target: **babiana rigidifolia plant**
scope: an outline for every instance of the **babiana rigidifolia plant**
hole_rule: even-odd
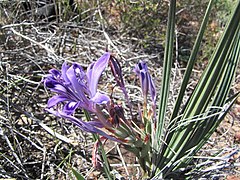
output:
[[[166,112],[167,108],[170,83],[170,76],[173,59],[174,49],[175,16],[176,12],[176,0],[171,0],[169,6],[169,10],[166,39],[163,69],[163,73],[161,79],[161,87],[156,88],[152,78],[148,71],[147,62],[141,61],[135,66],[134,71],[139,78],[142,92],[143,99],[142,106],[138,109],[139,121],[134,121],[131,100],[127,92],[124,81],[120,64],[114,55],[109,52],[105,52],[97,61],[90,64],[85,72],[81,65],[77,63],[70,65],[63,63],[61,71],[52,68],[49,75],[44,80],[45,86],[56,94],[48,100],[48,106],[47,111],[59,117],[69,120],[84,131],[95,134],[94,138],[96,142],[93,149],[93,154],[92,158],[94,166],[103,166],[107,177],[112,179],[111,171],[104,152],[103,143],[108,139],[123,144],[125,148],[135,154],[143,171],[144,177],[152,179],[176,178],[189,164],[193,159],[193,157],[206,142],[218,126],[234,102],[238,94],[228,97],[229,91],[240,56],[240,1],[236,2],[235,7],[223,34],[218,43],[199,81],[188,100],[184,105],[183,99],[190,76],[199,51],[201,42],[206,29],[211,8],[214,4],[214,0],[209,1],[199,32],[192,50],[174,108],[171,112],[171,117],[167,118]],[[101,76],[108,65],[113,75],[115,82],[121,89],[126,101],[127,109],[125,109],[113,99],[110,92],[103,92],[99,90],[98,83]],[[86,114],[87,121],[83,121],[77,114],[79,110]],[[159,101],[157,109],[157,96]],[[159,92],[155,89],[161,89]],[[101,164],[101,160],[105,162]]]

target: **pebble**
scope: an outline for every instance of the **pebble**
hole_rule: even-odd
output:
[[[32,119],[27,117],[25,114],[21,114],[19,119],[17,121],[17,125],[31,125],[32,123]]]
[[[235,142],[240,143],[240,132],[236,132],[234,136],[234,138]]]

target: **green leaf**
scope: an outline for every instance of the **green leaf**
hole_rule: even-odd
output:
[[[103,161],[103,169],[105,174],[109,180],[113,179],[112,176],[110,167],[106,154],[100,139],[98,135],[99,134],[92,134],[93,136],[94,141],[99,141],[99,151],[101,152],[100,156],[102,161]],[[91,118],[89,114],[86,110],[84,110],[84,114],[87,120],[87,121],[91,121]]]
[[[240,1],[238,1],[227,26],[226,27],[221,39],[219,41],[206,69],[204,71],[197,85],[183,110],[183,113],[177,118],[176,118],[179,113],[182,97],[179,97],[172,116],[170,125],[166,131],[166,136],[163,140],[163,147],[157,156],[158,160],[156,166],[159,170],[154,173],[155,177],[161,176],[165,177],[182,167],[186,167],[191,160],[194,154],[203,146],[222,120],[233,103],[232,101],[230,105],[226,105],[226,100],[237,66],[240,56]],[[187,83],[190,73],[192,70],[192,64],[187,67],[188,74],[184,77],[184,83]],[[192,63],[195,61],[196,53],[199,46],[198,42],[196,42],[197,49],[191,57],[189,63]],[[186,88],[186,84],[180,88],[183,88],[179,96],[183,96]],[[199,41],[202,37],[201,33],[197,39]]]
[[[175,28],[175,24],[176,4],[176,0],[171,0],[170,3],[168,18],[167,30],[166,39],[166,44],[164,54],[164,60],[163,69],[162,82],[161,87],[159,104],[158,109],[159,109],[158,116],[156,124],[156,131],[152,130],[152,137],[156,137],[153,141],[153,146],[154,148],[152,162],[152,170],[153,168],[152,174],[154,174],[157,169],[157,165],[159,160],[159,156],[157,154],[159,153],[161,144],[161,140],[163,136],[164,132],[163,131],[165,121],[167,106],[169,93],[170,79],[172,65],[173,57],[174,40]]]
[[[177,116],[180,111],[180,106],[182,102],[187,85],[189,81],[192,70],[195,63],[197,59],[197,57],[200,47],[203,37],[204,33],[207,28],[207,25],[214,0],[211,0],[209,3],[205,14],[199,31],[191,53],[190,57],[188,61],[187,67],[185,72],[184,75],[180,90],[175,104],[173,112],[171,117],[171,121],[173,121]]]
[[[84,180],[86,179],[82,176],[84,175],[82,175],[77,171],[73,168],[72,167],[72,172],[76,178],[78,180]]]
[[[172,65],[173,57],[174,40],[175,28],[175,24],[176,4],[176,0],[172,0],[171,2],[170,0],[170,5],[168,17],[167,31],[166,38],[166,43],[164,55],[163,73],[162,77],[161,92],[160,90],[159,111],[158,118],[156,128],[156,141],[154,147],[156,147],[157,152],[161,144],[160,138],[161,140],[163,133],[163,128],[165,120],[166,114],[167,105],[169,93],[170,79]]]

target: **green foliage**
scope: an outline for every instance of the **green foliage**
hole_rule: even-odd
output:
[[[72,172],[76,178],[78,180],[84,180],[84,177],[77,171],[73,168],[72,167]]]
[[[215,4],[215,8],[213,10],[213,15],[216,20],[221,21],[218,23],[222,23],[220,24],[225,25],[227,23],[228,19],[227,17],[231,14],[231,11],[234,7],[235,2],[236,4],[236,0],[217,0]]]
[[[154,147],[156,147],[156,155],[153,160],[155,166],[152,175],[156,178],[178,178],[179,173],[175,173],[182,168],[186,168],[189,163],[200,148],[206,143],[208,139],[218,126],[232,105],[238,94],[237,94],[228,101],[227,98],[231,83],[234,76],[240,55],[240,26],[239,22],[240,18],[240,2],[236,4],[234,12],[229,20],[222,37],[220,39],[211,57],[208,65],[204,71],[199,82],[188,101],[183,109],[180,108],[184,94],[183,92],[186,91],[186,83],[188,83],[194,62],[196,62],[196,54],[199,50],[199,46],[203,36],[203,33],[206,29],[206,22],[208,21],[209,13],[214,1],[210,1],[198,36],[190,57],[176,105],[169,123],[167,123],[165,118],[168,93],[163,91],[168,91],[168,88],[163,88],[164,87],[168,87],[170,82],[169,79],[172,61],[173,44],[171,40],[174,34],[172,25],[175,21],[174,12],[175,1],[171,1],[170,10],[174,13],[169,13],[167,37],[166,40],[167,42],[165,51],[163,80],[162,82],[162,90],[160,94],[159,113],[158,124],[156,132],[156,141]],[[166,123],[168,124],[164,132],[162,127]]]
[[[101,152],[99,152],[101,159],[104,163],[103,164],[103,170],[105,174],[109,180],[113,179],[113,178],[110,167],[106,154],[100,139],[99,140],[99,136],[97,134],[93,134],[93,138],[94,142],[99,142],[99,151]],[[86,110],[84,110],[84,114],[87,120],[87,121],[91,121],[91,118],[89,114]]]
[[[198,58],[201,60],[208,60],[208,56],[209,58],[213,52],[218,40],[219,39],[222,32],[227,23],[229,15],[230,15],[236,0],[216,0],[212,9],[210,21],[210,23],[206,31],[206,32],[203,44],[202,45],[202,55]]]
[[[159,2],[160,1],[143,1],[145,0],[137,1],[130,1],[118,0],[116,3],[116,9],[119,11],[121,15],[120,19],[123,27],[123,31],[127,31],[128,32],[134,36],[141,38],[148,38],[151,36],[155,36],[156,32],[160,30],[159,28],[161,20],[161,15],[160,10],[161,12],[161,6]]]

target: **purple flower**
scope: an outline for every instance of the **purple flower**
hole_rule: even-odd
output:
[[[62,66],[61,72],[55,69],[49,71],[50,73],[45,80],[45,86],[57,94],[48,100],[48,109],[60,103],[64,103],[63,112],[69,115],[74,113],[77,108],[85,109],[91,112],[97,112],[96,106],[101,104],[105,104],[109,102],[110,98],[106,95],[97,91],[97,85],[100,77],[107,65],[110,57],[110,53],[105,53],[100,59],[89,66],[86,73],[84,71],[82,67],[77,63],[75,63],[71,66],[68,66],[65,62]]]
[[[148,71],[147,64],[145,62],[141,61],[135,66],[134,71],[138,76],[140,80],[141,87],[143,96],[144,98],[144,102],[147,102],[147,96],[149,92],[151,96],[151,98],[153,103],[156,104],[156,89],[151,76]]]
[[[111,56],[110,63],[109,62],[111,69],[112,73],[114,76],[117,83],[120,88],[121,86],[123,93],[124,91],[124,95],[126,92],[125,87],[122,74],[122,70],[120,65],[118,61],[115,57]]]
[[[132,112],[132,106],[130,102],[129,97],[127,93],[127,90],[126,90],[122,74],[122,70],[120,65],[118,61],[115,57],[111,56],[109,64],[110,64],[110,66],[112,73],[114,76],[118,86],[120,87],[124,95],[127,102],[128,106],[129,107],[131,116],[133,117]]]
[[[64,62],[60,71],[52,68],[44,81],[45,86],[56,94],[48,100],[48,107],[47,111],[58,117],[61,117],[67,119],[76,125],[81,129],[87,132],[96,133],[106,138],[119,142],[123,142],[128,143],[125,136],[127,132],[133,135],[138,134],[131,126],[131,121],[125,119],[123,108],[119,105],[114,104],[110,97],[98,91],[98,85],[99,79],[108,64],[109,64],[113,75],[118,86],[120,86],[128,102],[130,111],[131,113],[131,108],[126,89],[124,84],[121,67],[117,59],[113,57],[108,51],[97,60],[90,65],[85,72],[79,63],[74,63],[70,66],[65,63]],[[146,63],[141,61],[136,65],[135,70],[140,79],[143,94],[146,105],[147,101],[147,96],[149,92],[152,98],[153,104],[155,104],[156,98],[156,92],[154,84],[148,71]],[[74,113],[78,108],[91,113],[91,117],[93,120],[86,122],[76,117]]]
[[[51,109],[47,109],[47,111],[53,114],[58,117],[64,118],[69,120],[74,124],[80,128],[82,130],[86,132],[92,133],[96,133],[106,138],[117,142],[121,142],[120,140],[112,136],[101,130],[102,127],[103,129],[103,124],[99,121],[92,121],[86,122],[71,115],[68,115],[60,111],[55,111]]]
[[[106,99],[105,98],[107,97],[99,97],[99,95],[97,91],[97,85],[100,77],[102,73],[108,64],[109,61],[111,56],[109,52],[107,52],[103,55],[98,59],[99,60],[93,63],[88,67],[86,75],[87,77],[87,81],[89,88],[90,92],[90,96],[93,98],[97,93],[97,97],[94,98],[95,100],[100,102],[108,99]]]
[[[65,62],[62,66],[61,72],[55,69],[49,70],[50,74],[46,78],[44,82],[45,86],[57,94],[48,100],[48,111],[52,113],[57,116],[68,118],[71,122],[74,120],[73,114],[77,108],[84,109],[97,115],[99,123],[100,123],[105,127],[110,128],[113,126],[108,121],[98,105],[109,104],[110,100],[109,96],[106,95],[97,91],[97,87],[99,79],[102,73],[108,64],[110,57],[110,53],[106,53],[97,60],[88,67],[86,74],[82,67],[77,63],[75,63],[70,66],[68,66]],[[79,126],[81,129],[89,132],[89,130],[84,129],[85,126]],[[83,123],[80,119],[79,122]],[[94,126],[97,124],[93,124],[93,128]],[[96,132],[95,128],[93,131]]]

